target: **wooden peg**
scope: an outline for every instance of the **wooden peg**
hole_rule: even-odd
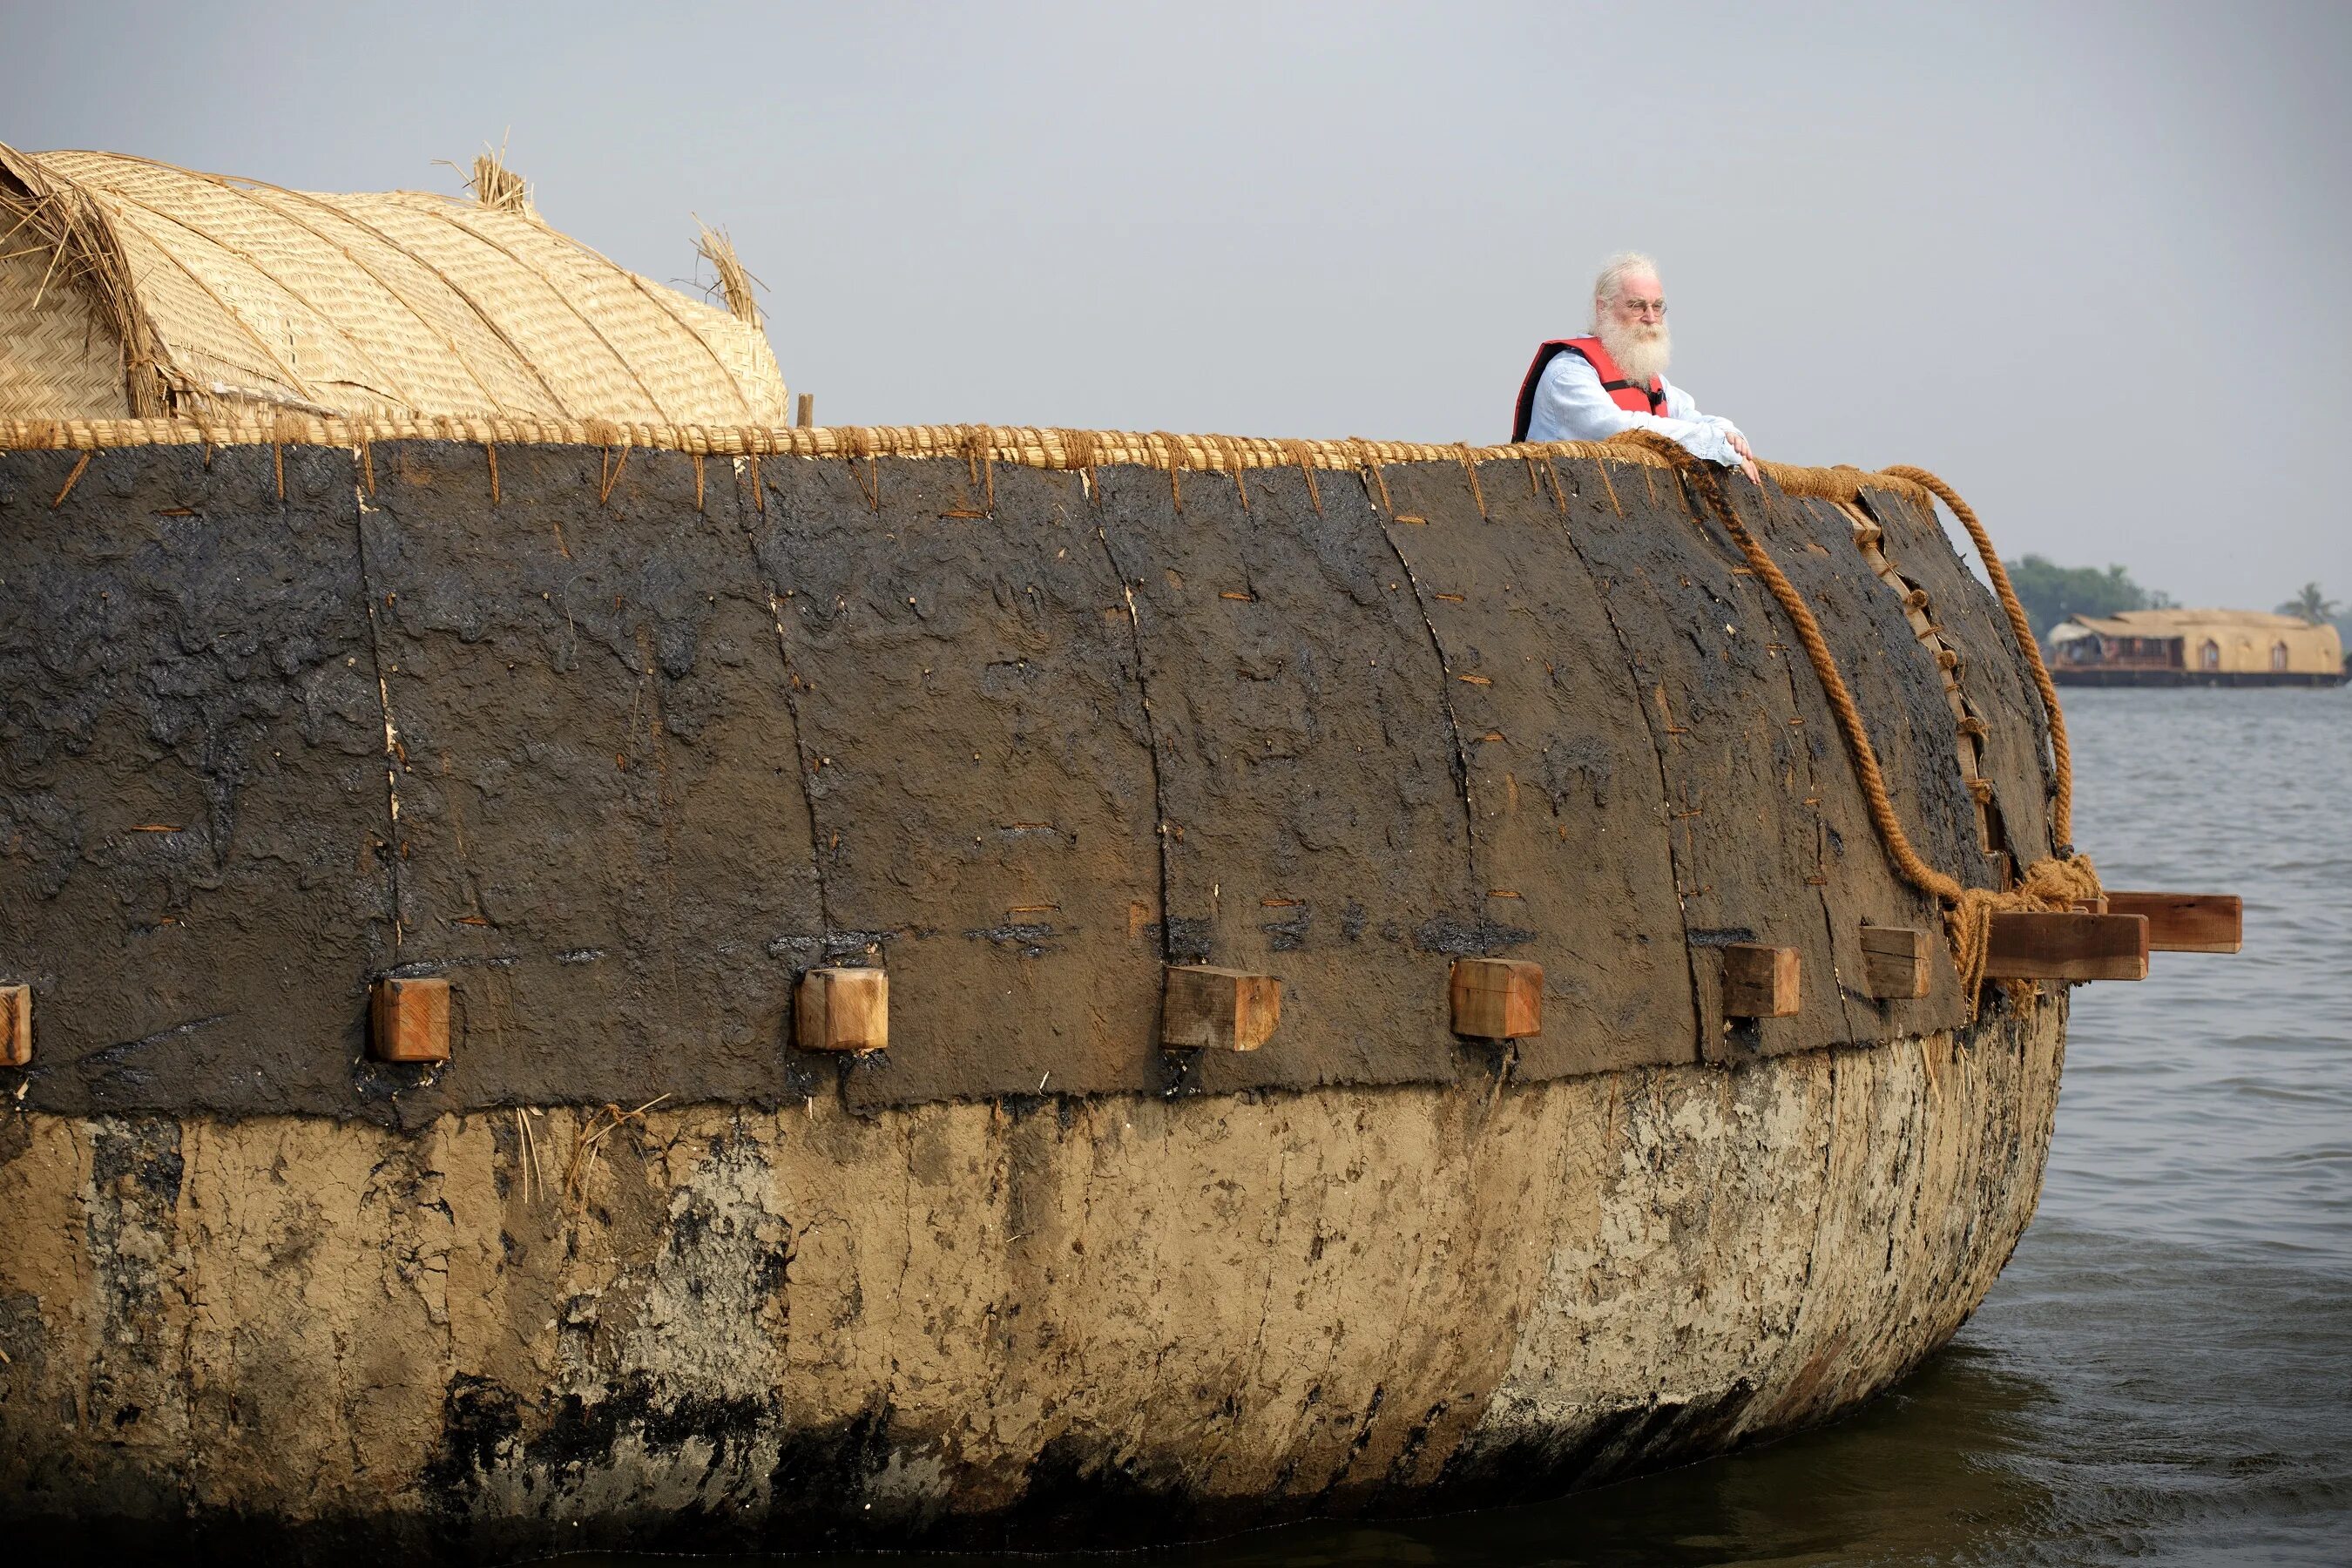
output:
[[[809,428],[814,426],[814,401],[813,393],[797,394],[795,424],[800,428]]]
[[[1449,979],[1453,1032],[1468,1037],[1502,1040],[1538,1035],[1542,1028],[1543,970],[1539,963],[1526,960],[1468,958],[1454,960]]]
[[[450,1058],[450,982],[442,977],[386,978],[376,980],[371,994],[372,1054],[379,1060],[404,1063],[443,1063]]]
[[[1724,946],[1723,1012],[1730,1017],[1778,1017],[1794,1016],[1800,1009],[1800,954],[1797,949],[1750,943],[1733,943]]]
[[[1161,1042],[1163,1048],[1246,1051],[1257,1049],[1277,1027],[1280,1010],[1280,981],[1274,976],[1202,965],[1170,965],[1165,971]]]
[[[801,980],[796,998],[795,1045],[805,1050],[864,1054],[887,1049],[888,987],[887,971],[875,967],[824,967],[809,970]]]
[[[1864,959],[1863,994],[1878,999],[1916,999],[1928,995],[1933,941],[1929,932],[1918,929],[1864,925],[1861,929],[1861,946]]]
[[[1995,913],[1992,918],[1986,977],[1995,979],[2015,978],[2078,981],[2145,979],[2148,967],[2148,921],[2139,914],[2018,911]]]
[[[32,1034],[31,1029],[32,998],[29,985],[21,984],[0,985],[0,1068],[21,1068],[29,1065],[32,1058]]]
[[[2242,949],[2242,900],[2236,895],[2130,891],[2105,894],[2106,913],[2141,915],[2148,921],[2148,947],[2152,951],[2235,953]]]

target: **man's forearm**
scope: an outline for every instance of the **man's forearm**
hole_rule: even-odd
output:
[[[1736,468],[1741,460],[1722,423],[1706,418],[1685,420],[1619,410],[1622,422],[1620,429],[1650,429],[1673,440],[1701,459]]]
[[[1743,460],[1726,433],[1728,424],[1692,412],[1692,417],[1664,416],[1623,409],[1612,401],[1581,360],[1549,374],[1539,393],[1530,429],[1530,438],[1599,441],[1630,429],[1647,429],[1670,438],[1699,458],[1731,468]]]

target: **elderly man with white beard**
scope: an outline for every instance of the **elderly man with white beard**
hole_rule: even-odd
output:
[[[1595,280],[1592,331],[1589,336],[1548,342],[1539,348],[1520,389],[1515,414],[1514,441],[1601,441],[1628,429],[1648,429],[1670,438],[1703,460],[1741,468],[1752,481],[1759,478],[1752,453],[1743,434],[1727,419],[1699,413],[1691,395],[1664,380],[1672,345],[1665,320],[1666,305],[1655,264],[1645,255],[1629,252],[1612,258]]]

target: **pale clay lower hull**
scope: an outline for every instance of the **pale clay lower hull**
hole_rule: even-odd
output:
[[[21,1519],[242,1522],[323,1543],[352,1528],[454,1553],[659,1539],[719,1546],[873,1540],[1157,1538],[1277,1517],[1527,1496],[1705,1453],[1826,1417],[1887,1385],[1950,1336],[1984,1296],[2033,1214],[2058,1088],[2064,1004],[2048,998],[1969,1032],[1710,1067],[1639,1069],[1516,1087],[1337,1089],[1258,1096],[927,1105],[861,1119],[824,1101],[778,1111],[656,1106],[581,1161],[585,1208],[563,1190],[580,1130],[609,1119],[560,1109],[530,1120],[541,1168],[530,1187],[514,1112],[455,1114],[415,1133],[323,1119],[11,1119],[1,1135],[0,1512]]]

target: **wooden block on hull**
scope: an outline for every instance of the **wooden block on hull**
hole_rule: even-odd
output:
[[[1541,964],[1528,960],[1472,958],[1455,960],[1451,971],[1450,992],[1453,1032],[1466,1037],[1496,1040],[1519,1038],[1541,1033],[1544,975]]]
[[[2151,951],[2235,953],[2242,948],[2242,899],[2232,895],[2109,890],[2105,895],[2106,913],[2141,915],[2148,921],[2148,946]]]
[[[450,1059],[450,983],[442,977],[383,978],[374,982],[371,998],[371,1048],[378,1060],[403,1063],[436,1063]]]
[[[1862,994],[1878,999],[1915,999],[1928,995],[1930,978],[1929,967],[1934,943],[1930,932],[1916,928],[1864,925],[1861,929],[1861,946],[1864,961]]]
[[[2056,912],[2003,912],[1993,915],[1986,974],[1989,979],[2023,978],[2069,981],[2141,980],[2147,974],[2148,921],[2138,914]]]
[[[1723,1011],[1730,1017],[1781,1017],[1794,1016],[1800,1010],[1800,954],[1797,949],[1750,943],[1731,943],[1724,947]]]
[[[21,1068],[30,1064],[32,1053],[31,1025],[32,1000],[29,985],[20,984],[0,985],[0,1067]]]
[[[824,967],[809,970],[801,982],[795,1005],[795,1044],[803,1050],[865,1054],[887,1048],[888,978],[886,970],[871,967]]]
[[[1280,1018],[1280,981],[1274,976],[1203,965],[1170,965],[1165,971],[1161,1042],[1163,1048],[1249,1051],[1258,1048],[1273,1033]]]

